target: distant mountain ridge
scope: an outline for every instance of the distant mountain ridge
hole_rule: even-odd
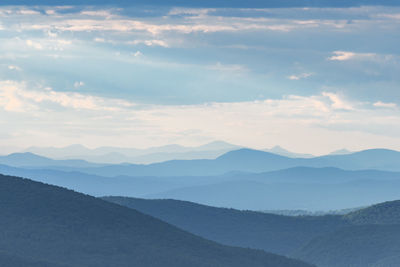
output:
[[[320,168],[325,167],[334,167],[349,170],[373,169],[391,171],[400,171],[400,152],[386,149],[371,149],[344,155],[330,155],[311,158],[290,158],[263,151],[248,149],[239,149],[224,154],[215,159],[181,160],[173,160],[145,165],[132,164],[114,165],[108,165],[96,167],[80,168],[56,168],[60,170],[72,170],[105,176],[125,175],[132,176],[202,176],[219,175],[233,171],[248,172],[264,172],[290,168],[299,166]],[[0,157],[0,164],[3,163]]]
[[[101,164],[91,163],[81,159],[61,160],[55,160],[28,152],[24,153],[15,153],[4,156],[0,156],[0,164],[3,164],[18,167],[37,167],[44,166],[42,167],[56,166],[60,166],[78,168],[84,168],[99,167],[105,164]]]
[[[221,141],[216,141],[195,147],[188,147],[174,144],[156,147],[151,147],[146,149],[115,147],[101,147],[90,149],[82,145],[72,145],[65,147],[30,147],[21,151],[22,152],[28,152],[55,159],[83,159],[92,162],[107,164],[134,163],[137,164],[148,164],[152,163],[178,159],[184,160],[199,159],[213,159],[227,152],[241,148],[242,147]]]
[[[252,173],[234,172],[217,176],[123,176],[107,177],[75,171],[65,171],[50,169],[12,167],[0,164],[0,173],[24,177],[43,182],[64,187],[95,196],[114,195],[148,198],[171,198],[192,201],[213,206],[232,207],[239,209],[261,210],[272,209],[305,209],[310,211],[340,209],[351,207],[367,206],[376,203],[400,198],[400,193],[397,189],[400,185],[400,172],[392,172],[373,170],[350,171],[333,168],[320,168],[298,167],[263,173]],[[342,198],[336,198],[339,194]],[[318,200],[324,197],[324,201]]]

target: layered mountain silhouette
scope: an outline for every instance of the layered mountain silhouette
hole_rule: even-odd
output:
[[[351,170],[374,169],[392,171],[400,171],[400,152],[386,149],[371,149],[344,155],[332,155],[310,158],[291,158],[274,154],[273,153],[249,149],[238,149],[240,150],[230,151],[215,159],[185,160],[174,160],[144,165],[132,164],[112,164],[105,165],[91,163],[79,160],[52,160],[29,153],[20,154],[18,153],[0,157],[0,164],[15,166],[25,166],[38,168],[49,167],[60,170],[71,171],[77,171],[104,176],[116,176],[120,175],[135,176],[200,176],[219,175],[234,171],[247,172],[263,172],[295,167],[301,166],[306,167],[333,167]]]
[[[365,206],[384,201],[399,199],[400,193],[397,189],[400,185],[400,173],[374,170],[364,170],[352,171],[333,168],[319,168],[299,167],[257,174],[238,172],[231,172],[224,175],[212,176],[123,176],[107,177],[85,173],[80,171],[61,171],[50,167],[46,169],[13,167],[0,164],[0,173],[11,175],[20,176],[47,183],[64,187],[95,196],[114,195],[148,198],[165,198],[185,200],[213,206],[228,207],[253,210],[288,209],[292,210],[303,209],[311,211],[339,209]]]
[[[218,208],[209,206],[201,205],[191,202],[172,200],[150,200],[121,197],[103,197],[102,199],[128,207],[132,208],[160,219],[195,234],[220,243],[243,247],[248,247],[261,249],[280,254],[288,255],[293,252],[305,243],[322,234],[328,233],[350,224],[339,216],[331,216],[303,217],[285,216],[249,211],[242,211],[234,209]]]
[[[171,200],[148,200],[119,197],[105,197],[103,199],[138,210],[170,223],[195,234],[226,244],[264,249],[270,251],[274,251],[311,262],[321,267],[363,267],[367,266],[382,267],[400,266],[400,201],[387,202],[356,211],[342,216],[309,216],[291,217],[230,209],[225,209],[199,205],[194,203]]]
[[[20,178],[0,175],[0,226],[2,238],[0,238],[0,266],[34,266],[41,263],[50,264],[49,266],[79,266],[83,267],[120,266],[225,266],[282,266],[305,267],[311,265],[284,257],[255,250],[224,246],[193,235],[143,213],[72,191]]]
[[[21,152],[30,152],[38,155],[55,159],[74,159],[78,158],[92,162],[101,163],[108,163],[113,164],[126,163],[147,164],[166,161],[176,159],[186,160],[197,159],[213,159],[227,152],[241,148],[239,146],[221,141],[216,141],[195,147],[189,147],[173,144],[164,146],[154,147],[143,149],[119,147],[101,147],[90,149],[82,145],[77,144],[64,147],[29,147]]]
[[[43,166],[50,167],[54,167],[58,166],[61,168],[84,168],[99,167],[105,164],[97,164],[88,162],[84,160],[79,159],[63,160],[56,160],[34,154],[35,153],[26,152],[24,153],[15,153],[8,155],[4,156],[0,156],[0,164],[3,164],[18,167],[39,167]]]

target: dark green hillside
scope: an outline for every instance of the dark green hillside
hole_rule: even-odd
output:
[[[396,201],[390,201],[382,203],[363,209],[353,212],[345,216],[345,218],[354,224],[400,224],[400,200]]]
[[[293,256],[313,263],[321,267],[367,267],[378,266],[383,267],[400,266],[400,231],[400,225],[362,225],[343,228],[333,233],[315,239],[296,252]]]
[[[49,262],[39,261],[27,258],[24,258],[20,256],[11,255],[0,251],[0,266],[5,267],[73,267],[75,266],[57,264],[53,262]]]
[[[305,267],[310,265],[280,256],[255,250],[223,246],[188,233],[140,212],[72,191],[20,178],[0,175],[0,250],[8,254],[38,262],[53,262],[76,267],[129,267],[134,266],[147,267],[170,266],[179,267],[184,266],[225,267],[260,266]],[[4,261],[10,261],[8,257],[3,257]],[[6,265],[0,262],[0,266]]]
[[[172,200],[149,200],[120,197],[106,197],[105,200],[138,210],[172,224],[190,232],[221,243],[237,246],[257,248],[280,254],[289,254],[302,245],[319,235],[327,233],[346,225],[348,224],[339,216],[297,217],[291,217],[248,211],[243,211],[232,209],[218,208],[196,204],[191,202]]]

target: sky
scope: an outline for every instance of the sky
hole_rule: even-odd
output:
[[[279,145],[296,152],[323,154],[339,149],[359,150],[378,147],[400,150],[400,7],[367,6],[346,8],[277,8],[271,9],[237,8],[121,7],[65,6],[2,6],[0,10],[0,149],[7,152],[30,146],[62,146],[81,144],[90,147],[113,146],[142,148],[170,144],[194,146],[217,140],[254,148],[262,149]]]

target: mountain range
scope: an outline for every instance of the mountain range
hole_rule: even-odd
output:
[[[245,247],[259,248],[287,255],[313,263],[320,267],[356,267],[375,266],[388,267],[400,265],[400,207],[400,201],[387,202],[369,207],[341,216],[307,216],[291,217],[248,211],[210,207],[193,203],[173,200],[149,200],[118,197],[106,197],[102,199],[128,207],[136,209],[203,237],[226,244]]]
[[[145,149],[118,147],[100,147],[92,149],[86,147],[82,145],[77,144],[64,147],[30,147],[20,151],[20,153],[25,153],[27,152],[46,157],[63,160],[68,159],[81,159],[92,162],[114,164],[126,163],[147,164],[175,159],[189,160],[194,159],[213,159],[227,152],[241,148],[242,147],[221,141],[216,141],[195,147],[188,147],[174,144],[156,147],[152,147]]]
[[[135,176],[202,176],[219,175],[234,171],[245,172],[264,172],[302,166],[319,168],[326,167],[334,167],[349,170],[373,169],[391,171],[400,171],[400,152],[386,149],[372,149],[341,155],[329,155],[310,158],[291,158],[263,151],[248,149],[239,149],[224,154],[215,159],[179,160],[172,160],[163,162],[144,165],[145,164],[99,164],[91,163],[81,160],[52,160],[29,153],[18,153],[0,157],[0,164],[19,167],[42,168],[48,168],[67,171],[75,171],[104,176],[116,176],[120,175]]]
[[[212,159],[214,159],[228,152],[236,150],[244,147],[235,145],[222,141],[215,141],[196,147],[188,147],[175,144],[157,147],[152,147],[145,149],[114,147],[101,147],[90,149],[82,145],[72,145],[64,147],[30,147],[20,151],[19,153],[32,153],[37,155],[54,159],[63,160],[79,159],[97,163],[110,164],[132,163],[137,164],[148,164],[172,160]],[[273,146],[275,147],[263,149],[263,151],[292,158],[309,158],[314,156],[310,154],[298,153],[289,151],[279,146]]]
[[[296,162],[300,164],[311,163],[318,166],[321,162],[327,165],[331,162],[348,164],[352,162],[359,166],[370,166],[381,163],[380,157],[384,159],[386,154],[387,163],[396,165],[396,157],[400,152],[392,151],[371,150],[345,155],[340,155],[306,159],[289,158],[265,152],[244,149],[230,152],[215,160],[170,161],[165,163],[145,165],[104,165],[74,160],[53,160],[29,154],[15,154],[0,158],[0,162],[8,165],[0,165],[0,173],[19,176],[64,187],[95,196],[114,195],[147,198],[167,198],[190,201],[213,206],[255,210],[296,210],[301,209],[309,211],[331,210],[366,206],[383,201],[399,199],[400,172],[376,170],[346,170],[330,167],[298,167],[258,173],[235,171],[236,168],[256,171],[262,169],[268,169],[279,165],[283,167]],[[224,169],[226,173],[218,175],[206,175],[214,172],[210,166]],[[186,170],[192,174],[201,173],[198,175],[184,175],[179,169],[186,165]],[[76,162],[86,167],[73,168]],[[160,170],[169,171],[174,175],[168,176]],[[246,154],[254,161],[246,160]],[[221,162],[226,165],[217,166]],[[161,174],[149,176],[145,174]]]
[[[27,266],[44,266],[95,267],[110,266],[120,267],[127,266],[186,266],[210,267],[215,266],[259,266],[306,267],[311,265],[284,257],[258,250],[224,246],[191,234],[143,213],[82,194],[61,188],[15,177],[0,175],[0,227],[1,231],[0,246],[0,265],[6,267]]]

